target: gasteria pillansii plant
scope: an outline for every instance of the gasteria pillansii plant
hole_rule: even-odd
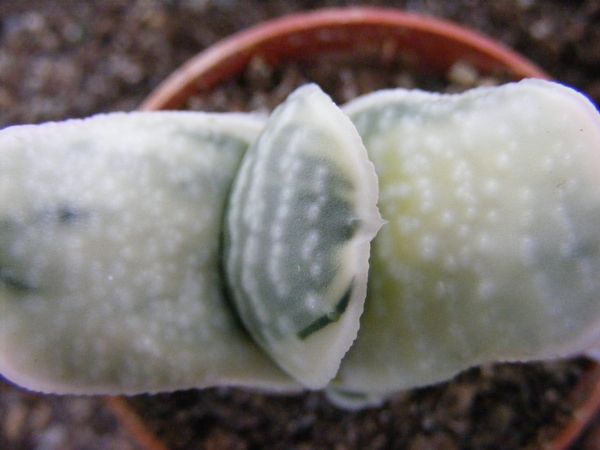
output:
[[[31,390],[64,394],[130,394],[229,384],[282,392],[325,388],[337,403],[351,407],[374,403],[396,391],[443,381],[470,367],[492,361],[523,361],[565,357],[593,351],[600,343],[600,115],[583,95],[560,84],[538,80],[528,80],[451,95],[397,89],[365,95],[339,108],[315,85],[302,86],[269,116],[187,112],[117,113],[64,122],[10,127],[0,131],[0,374]]]

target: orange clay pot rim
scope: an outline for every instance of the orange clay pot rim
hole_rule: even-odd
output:
[[[350,7],[346,8],[329,8],[294,14],[267,21],[242,31],[214,44],[194,57],[174,72],[153,91],[138,109],[147,111],[179,108],[185,100],[184,92],[202,89],[210,89],[221,81],[223,70],[227,70],[227,78],[232,78],[244,68],[255,54],[260,53],[262,47],[274,42],[282,42],[291,36],[301,33],[313,32],[338,26],[359,28],[363,26],[392,30],[403,30],[436,36],[447,40],[497,62],[499,66],[512,70],[517,78],[551,78],[542,69],[502,44],[486,36],[448,21],[393,9],[365,7]],[[297,51],[290,42],[288,57]]]
[[[547,450],[566,450],[582,435],[594,417],[600,410],[600,363],[595,361],[593,366],[581,379],[570,394],[572,400],[576,400],[575,409],[571,419],[563,428],[556,438],[554,439],[552,447],[546,446]]]

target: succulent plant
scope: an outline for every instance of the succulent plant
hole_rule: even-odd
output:
[[[541,80],[527,80],[494,88],[478,88],[463,94],[445,95],[399,89],[369,94],[339,108],[315,84],[300,88],[267,118],[252,115],[180,112],[118,113],[59,123],[10,127],[0,131],[0,373],[17,384],[43,392],[89,394],[154,392],[232,384],[275,391],[327,388],[331,398],[348,407],[375,402],[396,391],[443,381],[472,366],[492,361],[522,361],[565,357],[590,351],[600,343],[600,115],[584,96],[562,85]]]

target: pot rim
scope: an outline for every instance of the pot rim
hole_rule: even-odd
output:
[[[317,49],[321,53],[329,52],[365,50],[366,44],[383,40],[380,50],[383,61],[397,56],[396,52],[408,43],[417,44],[424,51],[438,60],[435,65],[426,67],[435,72],[446,71],[449,67],[449,63],[464,58],[484,72],[489,72],[499,68],[510,71],[511,79],[536,78],[550,79],[549,75],[536,65],[509,48],[489,37],[446,20],[407,12],[397,9],[369,7],[349,7],[345,8],[328,8],[296,13],[267,21],[241,31],[212,45],[189,60],[162,82],[138,108],[143,111],[178,109],[192,93],[208,90],[226,79],[230,79],[240,74],[257,54],[275,65],[286,59],[294,58],[311,49]],[[331,31],[341,28],[347,32],[339,36]],[[350,47],[342,42],[348,39],[355,41]],[[431,48],[443,42],[446,48]]]
[[[566,450],[578,440],[584,433],[594,418],[600,410],[600,363],[594,360],[593,365],[578,382],[570,394],[570,398],[575,407],[571,420],[565,425],[557,436],[553,439],[553,449],[558,450]]]

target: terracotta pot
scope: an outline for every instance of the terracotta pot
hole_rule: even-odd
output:
[[[327,55],[376,58],[383,66],[398,60],[417,73],[426,76],[445,74],[455,62],[462,61],[471,65],[483,75],[493,76],[500,74],[506,79],[516,80],[528,77],[549,78],[540,68],[498,43],[482,35],[445,21],[391,10],[368,8],[347,8],[322,10],[280,18],[244,31],[214,45],[193,58],[170,76],[149,96],[139,109],[149,111],[181,108],[190,96],[207,94],[214,88],[241,75],[257,56],[269,66],[280,67],[291,61],[296,62]],[[595,414],[600,404],[600,366],[596,364],[591,366],[572,392],[573,401],[577,408],[572,421],[567,424],[558,437],[545,448],[564,449],[572,445]],[[138,440],[141,446],[148,449],[167,449],[166,445],[149,431],[124,397],[111,397],[108,401],[122,422]]]
[[[483,74],[503,73],[516,80],[527,77],[550,78],[547,74],[535,65],[502,45],[480,34],[442,20],[405,13],[401,11],[371,8],[349,8],[345,9],[330,9],[294,15],[271,21],[239,33],[208,48],[177,70],[154,91],[141,106],[142,110],[178,109],[190,95],[208,90],[242,73],[252,59],[258,56],[271,66],[277,66],[289,61],[309,60],[317,55],[342,54],[357,56],[378,56],[381,62],[385,64],[392,60],[402,60],[424,75],[443,74],[457,61],[464,61],[471,64]]]

